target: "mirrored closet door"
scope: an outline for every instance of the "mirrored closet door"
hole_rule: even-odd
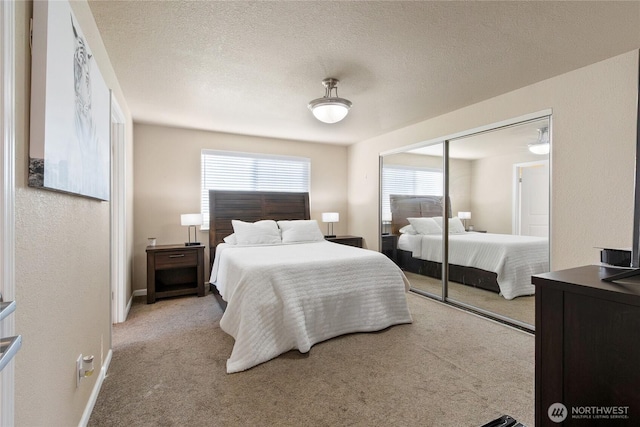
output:
[[[382,249],[389,255],[390,241],[396,241],[395,258],[407,275],[414,291],[452,303],[528,329],[533,329],[535,312],[531,275],[549,271],[549,116],[448,140],[382,156],[381,187]],[[415,183],[407,185],[413,173]]]

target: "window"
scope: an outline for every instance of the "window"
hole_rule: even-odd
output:
[[[203,215],[203,229],[208,229],[209,219],[209,190],[266,191],[309,192],[310,159],[299,157],[265,155],[261,154],[218,151],[204,149],[201,154],[201,211]]]
[[[413,195],[426,195],[443,196],[443,174],[441,169],[400,166],[395,165],[391,166],[384,165],[383,169],[382,190],[382,218],[389,217],[391,213],[390,204],[390,194]]]

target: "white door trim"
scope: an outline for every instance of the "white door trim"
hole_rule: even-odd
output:
[[[0,6],[0,73],[0,133],[2,137],[2,146],[0,150],[0,159],[2,166],[2,173],[0,173],[0,186],[2,190],[0,201],[0,288],[6,301],[15,300],[15,114],[15,6],[13,1],[1,1]],[[0,426],[14,426],[14,382],[15,362],[11,361],[0,374]],[[7,337],[15,335],[15,315],[12,314],[2,321],[0,327],[0,336]]]
[[[126,258],[127,254],[126,229],[126,182],[125,117],[113,93],[111,93],[111,142],[112,146],[111,183],[111,270],[112,310],[112,323],[120,323],[125,321],[128,311],[126,289],[127,284],[126,275]]]

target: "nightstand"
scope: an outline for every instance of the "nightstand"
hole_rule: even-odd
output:
[[[175,245],[161,245],[157,246],[148,246],[146,250],[147,256],[147,303],[154,303],[157,298],[171,297],[185,295],[196,294],[200,297],[205,295],[204,285],[205,279],[204,256],[204,245],[195,246]]]
[[[395,263],[397,264],[397,248],[398,240],[399,236],[394,234],[383,234],[381,237],[381,252],[388,257]]]
[[[340,244],[358,247],[361,248],[363,244],[362,237],[353,236],[349,235],[341,235],[334,237],[325,237],[326,240],[329,241]]]

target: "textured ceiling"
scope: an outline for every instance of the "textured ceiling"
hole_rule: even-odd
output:
[[[523,1],[501,2],[407,1],[97,1],[88,1],[135,121],[240,134],[340,144],[354,143],[632,50],[640,48],[640,1],[614,2]],[[329,76],[339,79],[338,94],[354,103],[350,113],[342,122],[330,125],[317,121],[306,107],[308,102],[325,94],[321,81]]]

